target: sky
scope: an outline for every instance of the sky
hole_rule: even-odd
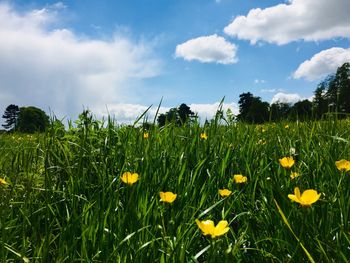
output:
[[[337,67],[350,60],[350,0],[290,0],[286,1],[266,0],[85,0],[55,1],[33,0],[0,0],[0,112],[12,103],[21,106],[35,106],[64,120],[75,120],[84,109],[90,109],[98,119],[109,114],[121,123],[131,123],[150,106],[149,118],[153,117],[161,101],[161,113],[185,103],[203,119],[213,117],[223,97],[223,110],[231,109],[237,115],[239,95],[244,92],[250,92],[271,104],[278,101],[292,103],[305,99],[312,99],[313,93],[318,84],[328,75],[336,72]]]

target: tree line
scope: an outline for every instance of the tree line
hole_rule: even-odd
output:
[[[230,109],[226,113],[226,117],[222,110],[217,111],[214,122],[218,119],[224,119],[229,123],[237,121],[251,123],[262,123],[270,121],[275,122],[286,120],[299,120],[322,119],[327,113],[335,114],[340,118],[344,118],[350,115],[350,63],[347,62],[338,68],[335,74],[330,75],[320,82],[314,92],[314,96],[312,101],[308,100],[299,101],[293,104],[278,102],[270,104],[268,102],[262,101],[260,97],[254,96],[251,92],[246,92],[239,95],[239,114],[235,117]],[[2,117],[5,119],[5,124],[1,125],[8,131],[16,131],[29,133],[45,131],[49,124],[49,118],[43,110],[32,106],[28,107],[19,107],[11,103],[6,109]],[[171,109],[165,113],[159,114],[157,118],[158,126],[162,127],[167,123],[174,123],[179,126],[192,123],[196,121],[198,117],[186,104],[182,103],[179,107]],[[150,126],[145,122],[144,127]]]
[[[44,132],[49,125],[49,118],[46,113],[42,110],[36,107],[31,106],[27,107],[20,107],[14,104],[10,104],[10,105],[6,107],[5,111],[2,117],[5,119],[5,124],[1,125],[9,132],[17,131],[25,133]]]
[[[350,115],[350,64],[348,61],[338,68],[335,74],[330,75],[327,77],[319,84],[314,92],[314,96],[312,101],[308,100],[297,101],[295,104],[291,104],[278,102],[271,104],[262,101],[260,97],[256,97],[249,92],[243,93],[239,96],[239,113],[237,117],[237,121],[242,121],[250,123],[262,123],[268,121],[295,120],[321,119],[328,113],[336,114],[338,118],[343,118]]]
[[[228,110],[225,115],[221,109],[216,113],[215,120],[219,117],[223,118],[229,122],[239,121],[249,123],[256,123],[258,124],[270,121],[275,122],[286,120],[300,120],[321,119],[328,113],[336,114],[340,119],[350,115],[350,64],[348,61],[338,68],[336,73],[328,76],[319,84],[314,92],[314,96],[312,101],[304,99],[293,104],[289,103],[277,102],[270,104],[264,101],[259,97],[247,92],[240,94],[238,103],[239,107],[239,115],[232,117],[232,111]],[[182,104],[177,108],[172,108],[167,112],[158,116],[158,126],[164,126],[166,122],[172,122],[181,125],[189,121],[193,121],[197,117],[186,104]]]

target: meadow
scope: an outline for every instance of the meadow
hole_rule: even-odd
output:
[[[350,171],[338,169],[335,162],[343,159],[350,160],[350,121],[331,119],[319,121],[270,123],[262,125],[250,125],[241,123],[221,124],[218,119],[205,126],[194,123],[180,127],[170,123],[163,127],[151,126],[146,130],[139,125],[119,126],[110,118],[104,123],[90,119],[82,122],[66,131],[58,126],[50,128],[46,134],[29,135],[12,133],[0,135],[0,244],[0,262],[7,262],[350,262]],[[308,189],[314,189],[320,198],[311,204],[294,202],[287,196],[294,194],[296,186],[302,192]],[[204,228],[211,222],[205,220],[212,220],[215,225],[224,220],[222,231]],[[290,168],[282,166],[280,160],[284,157],[293,157],[294,163]],[[160,193],[169,191],[177,195],[168,202]],[[128,172],[139,176],[124,182],[121,178]],[[225,197],[218,194],[221,189],[227,189]],[[241,175],[241,180],[234,179],[234,175]]]

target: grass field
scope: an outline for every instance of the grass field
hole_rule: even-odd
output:
[[[204,127],[197,124],[183,127],[168,125],[162,128],[154,127],[147,131],[139,127],[117,126],[111,120],[103,125],[98,122],[86,123],[78,128],[70,128],[67,132],[53,127],[44,135],[0,134],[0,178],[6,181],[0,185],[0,262],[229,262],[350,262],[350,172],[339,171],[334,163],[341,159],[350,159],[350,121],[327,120],[314,122],[255,125],[238,124],[220,125],[214,122]],[[229,231],[217,237],[204,236],[195,220],[213,220],[215,224],[222,220],[227,220]],[[317,201],[309,206],[302,206],[287,197],[293,193],[296,186],[302,191],[312,188],[322,195]],[[138,173],[139,179],[135,184],[126,184],[120,179],[124,172]],[[296,161],[290,170],[281,166],[279,158],[291,156]],[[172,203],[161,202],[160,191],[178,194]],[[233,179],[234,173],[248,177],[246,182],[236,183]],[[228,197],[221,197],[218,191],[225,188],[233,192]],[[299,176],[291,179],[291,172],[296,172]]]

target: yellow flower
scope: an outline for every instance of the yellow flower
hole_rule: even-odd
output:
[[[4,179],[0,178],[0,185],[8,185],[8,184]]]
[[[235,183],[240,183],[238,184],[245,183],[247,182],[247,177],[240,174],[235,174],[233,178],[233,181],[234,179]]]
[[[149,134],[150,133],[147,132],[143,133],[143,137],[144,139],[148,139],[149,138]]]
[[[178,195],[171,192],[160,192],[160,195],[161,201],[165,202],[170,203],[174,202],[177,196]]]
[[[205,134],[204,132],[200,134],[200,138],[204,140],[207,140],[208,137],[206,133]]]
[[[293,158],[294,157],[284,157],[281,159],[279,159],[279,163],[283,166],[282,167],[290,169],[294,164],[295,162]]]
[[[292,179],[293,179],[300,176],[301,175],[297,172],[291,172],[290,177]]]
[[[284,126],[285,129],[289,129],[289,125],[288,124]]]
[[[225,197],[231,195],[232,192],[230,190],[226,189],[219,189],[219,193],[221,197]]]
[[[294,201],[299,203],[303,206],[309,206],[314,203],[319,199],[321,194],[318,194],[316,190],[311,189],[305,190],[301,195],[298,187],[295,187],[294,192],[294,196],[293,194],[289,194],[288,197],[289,198]]]
[[[216,226],[214,226],[214,222],[211,220],[199,221],[197,218],[195,221],[197,225],[203,233],[203,235],[211,235],[212,239],[213,238],[223,235],[229,231],[229,227],[227,227],[228,223],[226,220],[223,220],[219,222]]]
[[[121,175],[121,180],[125,183],[131,185],[137,182],[139,178],[139,175],[136,173],[124,172],[122,176]]]
[[[335,162],[335,164],[338,170],[342,171],[346,171],[346,172],[350,170],[350,161],[343,159],[340,160]]]

